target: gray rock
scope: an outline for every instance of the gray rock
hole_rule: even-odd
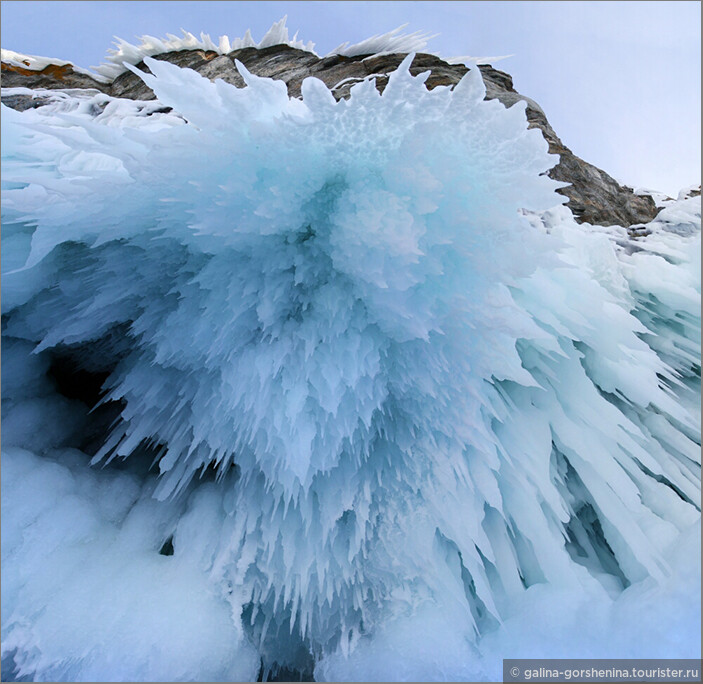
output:
[[[388,74],[397,69],[405,54],[393,54],[347,57],[338,55],[320,58],[313,54],[284,45],[276,45],[264,49],[246,48],[222,56],[213,51],[189,50],[166,53],[153,57],[192,69],[213,81],[218,78],[237,87],[244,87],[244,82],[235,65],[236,58],[253,74],[285,81],[290,97],[300,97],[301,81],[310,76],[319,78],[331,89],[336,99],[348,98],[352,85],[372,76],[376,77],[376,87],[382,92],[388,80]],[[550,125],[544,112],[538,104],[514,90],[511,76],[488,65],[480,67],[486,86],[486,99],[498,99],[508,108],[521,100],[526,102],[528,126],[539,128],[548,144],[550,152],[560,156],[560,163],[548,172],[551,178],[571,184],[557,191],[569,198],[568,206],[578,221],[594,224],[630,226],[650,222],[659,210],[649,195],[635,195],[632,188],[621,185],[605,172],[577,157],[563,144]],[[155,99],[153,92],[132,72],[124,72],[110,84],[101,84],[86,75],[75,72],[70,65],[63,67],[49,66],[40,72],[2,63],[3,86],[33,88],[96,88],[115,97],[143,100]],[[465,65],[452,65],[433,55],[418,53],[414,59],[410,70],[413,75],[430,70],[425,87],[432,89],[438,86],[454,86],[468,70]],[[41,106],[42,99],[29,100],[27,96],[13,95],[2,99],[4,103],[17,109]],[[136,68],[150,72],[142,61]]]
[[[28,109],[33,109],[41,107],[47,104],[53,99],[49,96],[45,95],[15,94],[5,95],[3,94],[2,99],[2,103],[9,107],[18,111],[24,111]]]

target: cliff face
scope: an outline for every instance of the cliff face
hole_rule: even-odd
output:
[[[276,45],[262,49],[251,47],[235,50],[226,55],[204,50],[183,50],[164,53],[153,57],[192,69],[212,80],[219,78],[238,87],[244,87],[244,82],[235,65],[235,59],[241,61],[254,75],[283,80],[291,97],[300,97],[301,82],[311,76],[321,79],[332,91],[337,100],[349,97],[350,88],[356,83],[370,76],[376,77],[376,85],[380,92],[385,88],[389,73],[395,70],[403,59],[403,54],[362,55],[351,57],[336,55],[320,58],[314,54],[285,45]],[[621,185],[605,172],[574,155],[563,143],[552,128],[540,106],[514,89],[512,79],[508,74],[486,65],[480,67],[486,86],[486,99],[497,99],[508,107],[523,99],[527,104],[528,126],[539,128],[549,145],[549,152],[560,155],[560,162],[549,173],[551,178],[571,184],[558,191],[569,198],[568,206],[578,221],[592,224],[629,226],[651,221],[659,210],[650,196],[635,195],[632,188]],[[142,100],[156,99],[153,93],[133,72],[124,72],[109,83],[100,82],[68,65],[59,66],[51,64],[39,71],[2,62],[2,88],[27,88],[31,90],[77,89],[95,89],[115,97]],[[465,65],[452,65],[433,55],[417,53],[411,68],[413,75],[430,70],[426,88],[455,85],[468,70]],[[41,106],[46,103],[50,94],[3,93],[2,103],[19,110]],[[142,61],[136,68],[149,72]]]

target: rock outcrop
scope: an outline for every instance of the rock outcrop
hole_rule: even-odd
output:
[[[212,80],[219,78],[238,87],[244,87],[244,82],[235,65],[236,58],[254,75],[283,80],[291,97],[299,97],[302,80],[310,76],[320,79],[331,89],[336,99],[349,97],[350,87],[367,77],[376,77],[376,87],[382,92],[387,82],[389,73],[395,70],[405,56],[401,54],[360,55],[352,57],[333,55],[321,58],[310,52],[282,44],[260,49],[251,47],[235,50],[224,56],[212,51],[198,49],[167,52],[153,57],[192,69]],[[636,195],[631,188],[621,185],[605,172],[574,155],[562,142],[550,125],[539,104],[514,90],[511,76],[488,65],[480,65],[487,90],[486,99],[499,99],[508,108],[520,100],[526,101],[528,126],[539,128],[547,141],[550,152],[560,156],[560,162],[548,173],[553,179],[571,184],[558,191],[569,198],[568,206],[578,221],[601,225],[619,225],[627,227],[651,221],[660,210],[649,195]],[[2,62],[2,88],[26,88],[32,90],[94,89],[115,97],[142,100],[155,100],[153,92],[132,72],[126,71],[109,83],[98,81],[68,65],[49,65],[39,71]],[[451,64],[434,55],[418,53],[411,66],[411,73],[431,72],[425,84],[429,88],[455,85],[468,70],[466,66]],[[2,103],[19,110],[42,106],[50,98],[44,93],[3,92]],[[142,61],[137,66],[140,70],[150,71]]]

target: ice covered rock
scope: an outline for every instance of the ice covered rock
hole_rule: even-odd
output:
[[[284,81],[291,96],[300,97],[300,85],[306,77],[317,77],[328,86],[336,99],[348,98],[351,85],[373,77],[378,89],[382,91],[390,74],[395,70],[408,52],[419,51],[411,67],[413,76],[429,70],[426,87],[455,86],[467,71],[467,64],[476,69],[476,60],[469,57],[458,63],[424,51],[430,36],[421,33],[403,34],[400,28],[350,46],[343,45],[323,57],[316,55],[312,44],[289,38],[284,19],[273,25],[261,41],[256,42],[248,32],[244,38],[230,39],[224,35],[216,42],[204,33],[198,38],[185,31],[183,37],[170,36],[162,40],[149,36],[143,37],[139,46],[120,40],[105,64],[96,68],[98,74],[82,71],[76,78],[65,75],[75,68],[59,60],[42,71],[36,71],[48,61],[34,62],[31,70],[22,63],[23,55],[3,51],[3,87],[39,89],[75,87],[96,88],[115,97],[148,100],[155,97],[151,87],[124,66],[131,64],[148,71],[143,59],[150,56],[192,69],[212,80],[221,79],[238,87],[244,87],[244,81],[233,63],[239,59],[252,74]],[[517,92],[509,75],[478,59],[486,87],[486,98],[500,100],[507,108],[520,101],[526,102],[529,125],[540,130],[549,144],[550,152],[560,156],[559,162],[548,172],[553,179],[569,184],[559,190],[569,199],[569,206],[578,221],[594,224],[627,226],[649,222],[659,210],[650,194],[637,194],[630,188],[619,183],[605,172],[574,155],[553,130],[540,106],[533,100]],[[4,90],[3,103],[19,109],[40,106],[47,98],[29,98],[26,93]]]
[[[547,171],[557,162],[541,132],[528,127],[529,103],[485,100],[488,77],[473,67],[455,84],[433,84],[408,55],[381,85],[365,77],[340,98],[320,78],[303,79],[297,99],[283,80],[258,77],[240,60],[232,65],[245,87],[210,79],[162,59],[144,58],[150,72],[131,69],[158,97],[150,103],[97,93],[59,94],[44,106],[19,112],[3,106],[3,350],[13,367],[2,399],[12,443],[3,459],[3,657],[14,675],[48,679],[247,679],[282,672],[342,680],[493,678],[497,659],[513,654],[525,637],[545,656],[610,655],[616,642],[633,658],[661,649],[660,615],[682,640],[679,655],[697,656],[701,613],[681,599],[701,576],[694,538],[700,516],[700,197],[675,203],[636,240],[623,227],[579,226]],[[631,640],[617,636],[641,603],[647,621]],[[538,620],[552,629],[542,640],[532,627]],[[65,380],[86,373],[79,389]],[[593,625],[584,638],[583,610]]]

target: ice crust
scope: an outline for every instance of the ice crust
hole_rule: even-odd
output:
[[[33,71],[42,71],[49,65],[62,66],[70,65],[75,72],[81,73],[89,76],[101,82],[107,82],[111,80],[99,73],[96,73],[88,69],[76,66],[67,61],[54,58],[33,55],[29,55],[2,48],[0,52],[2,62],[14,66]]]
[[[164,39],[146,35],[140,37],[137,45],[116,36],[113,50],[109,49],[104,62],[90,70],[74,67],[74,69],[105,82],[110,82],[126,71],[129,65],[136,65],[146,57],[175,51],[192,50],[213,51],[220,55],[225,55],[235,50],[251,47],[261,49],[277,45],[284,45],[315,54],[314,43],[301,41],[296,33],[291,39],[287,25],[287,16],[274,23],[258,43],[248,29],[243,37],[231,39],[226,35],[221,35],[216,41],[202,31],[199,37],[181,28],[182,36],[168,34]],[[435,36],[419,31],[403,33],[406,23],[388,32],[378,34],[354,44],[342,43],[324,56],[340,55],[350,57],[361,55],[371,55],[425,51],[428,41]],[[38,71],[51,64],[62,66],[70,63],[59,59],[28,55],[2,48],[2,62]],[[485,59],[501,60],[505,57],[487,58],[451,57],[452,64],[466,61],[483,63]]]
[[[410,76],[410,54],[379,94],[370,79],[352,87],[350,99],[337,102],[320,80],[304,80],[301,100],[289,98],[284,83],[253,76],[236,63],[248,86],[242,89],[145,56],[157,104],[64,92],[44,107],[19,113],[2,107],[3,449],[2,467],[3,659],[16,675],[53,680],[245,680],[277,665],[339,681],[497,679],[502,657],[700,657],[700,197],[672,203],[634,240],[624,228],[577,225],[546,171],[556,163],[539,130],[528,130],[523,106],[487,101],[479,69],[472,69],[455,88],[424,88],[425,74]],[[48,372],[53,358],[68,353],[106,374],[103,401],[120,413],[95,455],[76,448],[94,418],[85,404],[58,394]],[[173,556],[158,553],[171,538]]]
[[[286,23],[287,15],[275,22],[258,43],[248,29],[243,37],[231,39],[226,35],[220,36],[216,41],[202,31],[199,37],[181,28],[182,36],[168,34],[164,39],[146,35],[140,37],[137,45],[116,36],[115,48],[109,49],[104,62],[89,69],[73,66],[74,70],[88,75],[102,82],[110,82],[128,69],[127,65],[136,65],[147,57],[174,51],[193,50],[212,51],[224,56],[235,50],[252,47],[260,49],[277,45],[285,45],[317,55],[313,43],[299,40],[297,31],[291,39]],[[375,56],[383,54],[418,52],[437,54],[426,49],[429,41],[436,36],[420,31],[405,34],[406,23],[388,32],[378,34],[354,44],[342,43],[324,56],[340,55],[350,57],[364,55]],[[71,63],[58,59],[29,55],[2,49],[2,62],[38,71],[50,64],[62,66]],[[489,57],[459,56],[448,58],[448,63],[486,64],[501,60],[512,55]]]

